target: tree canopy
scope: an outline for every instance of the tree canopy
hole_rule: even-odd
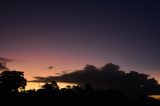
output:
[[[24,77],[24,73],[20,71],[3,71],[2,73],[1,71],[0,78],[0,88],[6,91],[18,91],[18,89],[24,89],[27,83],[27,81]]]

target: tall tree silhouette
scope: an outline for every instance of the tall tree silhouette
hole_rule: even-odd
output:
[[[52,81],[49,83],[45,83],[42,87],[43,89],[52,90],[59,90],[59,86],[58,86],[56,81]]]
[[[18,91],[18,89],[22,89],[25,88],[27,81],[24,77],[24,73],[19,71],[3,71],[2,73],[1,71],[0,78],[0,88],[4,90],[5,91],[10,91],[8,92],[14,91]]]

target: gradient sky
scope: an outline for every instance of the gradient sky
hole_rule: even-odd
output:
[[[101,0],[89,2],[86,0],[85,1],[67,0],[54,1],[50,0],[5,0],[0,2],[0,57],[4,57],[12,59],[15,59],[15,61],[7,64],[9,68],[24,71],[27,79],[31,80],[35,76],[45,76],[56,75],[56,73],[60,73],[67,70],[73,70],[83,68],[87,64],[92,64],[100,67],[106,63],[111,62],[120,65],[122,70],[128,71],[133,70],[150,74],[158,79],[160,74],[160,34],[160,2],[154,0],[150,0],[129,2],[122,0],[113,0],[109,1],[105,0]],[[49,66],[53,66],[53,69],[48,69]]]

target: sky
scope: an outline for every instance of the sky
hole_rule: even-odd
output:
[[[107,63],[111,62],[120,66],[122,70],[128,71],[132,70],[149,74],[160,80],[160,47],[159,49],[160,41],[160,9],[158,0],[133,1],[117,0],[99,0],[95,1],[69,0],[61,0],[57,1],[45,0],[0,0],[0,57],[11,59],[6,65],[11,69],[24,71],[25,76],[28,80],[32,80],[36,76],[52,76],[61,74],[83,68],[87,64],[92,64],[98,67],[100,67]]]

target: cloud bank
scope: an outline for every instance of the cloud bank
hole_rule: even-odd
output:
[[[123,71],[119,69],[121,68],[117,65],[110,63],[109,63],[100,68],[98,68],[93,65],[86,65],[82,70],[78,70],[70,73],[64,74],[60,76],[54,76],[42,77],[38,76],[33,78],[37,79],[33,81],[36,82],[49,82],[55,80],[53,81],[63,82],[76,83],[83,87],[86,83],[90,83],[94,88],[99,89],[105,90],[108,89],[117,89],[127,93],[131,93],[131,92],[136,94],[141,93],[149,94],[160,93],[160,86],[157,81],[153,78],[146,74],[140,73],[133,71],[128,72],[130,73],[126,73]]]

